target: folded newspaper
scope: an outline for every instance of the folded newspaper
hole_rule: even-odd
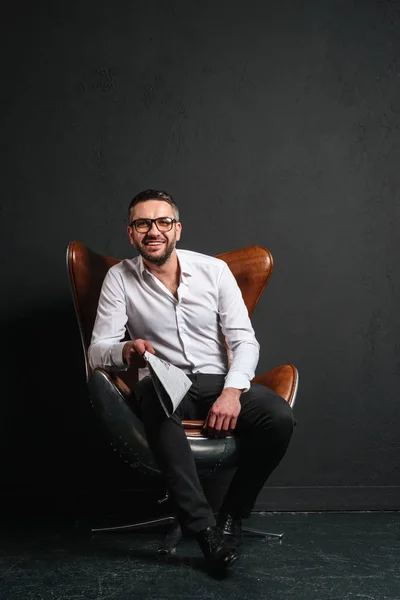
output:
[[[160,402],[167,416],[171,417],[193,383],[190,380],[182,370],[146,351],[143,356],[148,366],[150,375]]]

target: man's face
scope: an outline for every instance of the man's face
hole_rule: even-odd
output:
[[[172,225],[171,231],[159,231],[153,221],[150,231],[143,233],[137,232],[134,226],[128,226],[128,235],[131,243],[138,251],[147,262],[157,265],[163,265],[169,258],[174,250],[176,243],[180,238],[182,225],[179,222]],[[173,208],[168,202],[157,200],[150,200],[138,203],[134,208],[130,216],[131,221],[138,219],[154,219],[164,217],[174,218]]]

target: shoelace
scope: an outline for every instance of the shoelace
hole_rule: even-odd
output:
[[[225,514],[224,517],[223,521],[223,525],[222,529],[223,531],[231,529],[234,523],[234,519],[232,515],[230,514]]]
[[[230,527],[229,528],[233,525],[234,521],[233,517],[231,516],[233,515],[228,514],[226,520],[226,526]]]

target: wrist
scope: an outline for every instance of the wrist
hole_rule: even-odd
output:
[[[129,358],[132,351],[133,350],[134,352],[134,347],[131,341],[127,341],[124,345],[122,351],[122,355],[123,361],[127,366],[129,363]]]
[[[235,398],[239,400],[242,392],[244,390],[240,389],[231,387],[226,387],[222,390],[225,394],[229,394],[230,396]]]

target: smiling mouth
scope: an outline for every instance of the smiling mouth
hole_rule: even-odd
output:
[[[158,247],[164,244],[165,242],[161,240],[157,241],[148,241],[144,243],[145,246],[152,247]]]

